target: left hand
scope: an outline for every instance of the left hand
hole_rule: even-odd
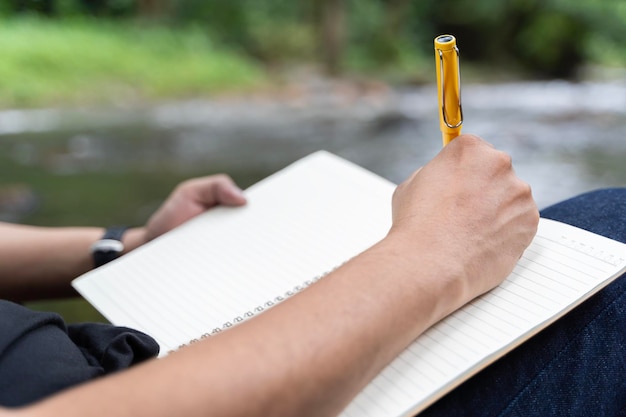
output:
[[[211,208],[219,205],[232,206],[240,206],[245,204],[246,200],[241,190],[227,174],[218,174],[209,176],[187,180],[179,184],[160,208],[154,213],[146,224],[144,236],[145,243],[176,227]]]

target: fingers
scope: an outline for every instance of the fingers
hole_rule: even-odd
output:
[[[246,199],[241,190],[228,175],[221,174],[216,177],[213,189],[213,193],[216,203],[229,206],[239,206],[246,203]]]
[[[392,200],[392,234],[403,240],[410,239],[413,245],[406,245],[408,250],[426,239],[430,247],[436,248],[435,253],[444,253],[461,264],[464,270],[482,271],[482,278],[476,280],[477,286],[470,282],[470,287],[477,289],[476,294],[495,284],[506,275],[536,232],[538,213],[529,185],[515,175],[510,155],[496,149],[489,143],[474,135],[464,135],[457,138],[441,150],[440,154],[397,187]]]
[[[218,205],[235,206],[240,206],[246,204],[246,199],[242,191],[228,175],[222,174],[215,175],[189,180],[181,184],[181,193],[203,207],[208,208]]]
[[[191,179],[179,184],[162,206],[151,216],[146,227],[146,242],[178,226],[211,208],[219,205],[232,206],[241,206],[247,202],[241,190],[228,175],[220,174],[199,178]]]

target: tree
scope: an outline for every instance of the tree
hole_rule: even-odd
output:
[[[137,12],[140,17],[147,18],[159,18],[164,16],[167,12],[171,6],[169,0],[137,0]]]
[[[340,74],[341,70],[341,62],[344,54],[346,33],[345,0],[313,0],[314,6],[314,14],[316,17],[318,32],[319,50],[324,70],[329,75],[335,76]]]

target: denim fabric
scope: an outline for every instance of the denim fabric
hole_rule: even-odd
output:
[[[422,413],[419,417],[490,416],[536,416],[540,417],[561,416],[626,416],[626,278],[622,276],[561,319],[445,396]],[[541,216],[574,225],[626,243],[626,189],[614,188],[586,193],[542,210]]]

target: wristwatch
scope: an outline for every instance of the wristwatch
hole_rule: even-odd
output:
[[[127,226],[114,226],[106,229],[105,233],[101,239],[97,241],[91,246],[91,250],[95,269],[119,257],[124,250],[124,246],[122,242],[122,237],[124,233],[128,228]]]

